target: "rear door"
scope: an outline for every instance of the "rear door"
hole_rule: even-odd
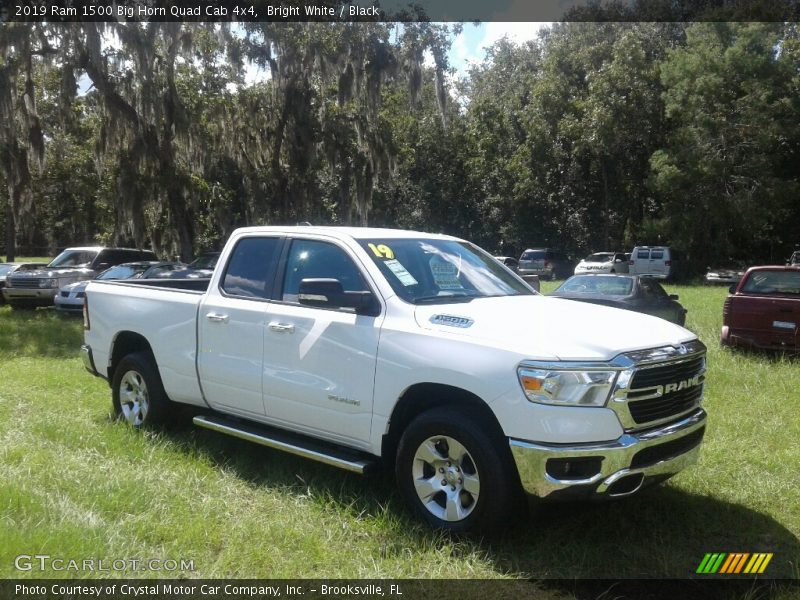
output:
[[[225,270],[215,286],[210,287],[200,307],[198,317],[198,371],[205,398],[212,407],[246,416],[262,417],[265,413],[262,392],[262,370],[264,342],[268,303],[275,281],[276,268],[284,239],[276,236],[254,235],[240,238],[230,255]]]
[[[334,278],[340,281],[345,291],[373,291],[356,256],[347,248],[332,240],[298,238],[292,241],[284,261],[282,281],[276,292],[275,302],[270,305],[264,341],[265,348],[263,378],[264,400],[268,417],[279,425],[287,425],[304,432],[356,446],[366,446],[370,436],[374,380],[381,316],[358,315],[351,309],[335,309],[311,307],[297,303],[300,280],[307,278]]]
[[[663,248],[652,248],[650,251],[650,257],[648,274],[650,274],[667,277],[668,273],[668,269],[667,265],[668,255],[667,251]]]
[[[630,273],[635,274],[645,274],[649,272],[650,266],[650,248],[637,248],[632,256],[633,264],[630,269]]]

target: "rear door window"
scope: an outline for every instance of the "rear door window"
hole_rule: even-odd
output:
[[[236,245],[229,260],[220,288],[228,295],[244,298],[259,299],[265,299],[270,296],[275,277],[275,271],[282,239],[275,237],[248,237],[240,240]]]
[[[655,249],[651,251],[651,259],[656,260],[662,260],[664,257],[664,251],[661,249]]]
[[[648,249],[641,249],[637,251],[636,256],[637,259],[649,259],[650,257],[650,250]]]

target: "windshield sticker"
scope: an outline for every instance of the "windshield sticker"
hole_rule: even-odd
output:
[[[394,253],[391,248],[386,245],[382,244],[376,245],[372,243],[369,243],[368,246],[372,251],[376,257],[390,260],[395,258]]]
[[[397,278],[401,284],[407,287],[418,284],[418,282],[404,266],[400,262],[395,259],[385,260],[384,263],[392,272]]]
[[[430,265],[431,271],[434,281],[440,290],[463,290],[464,286],[458,281],[459,269],[452,263],[439,256],[436,256],[430,259]]]

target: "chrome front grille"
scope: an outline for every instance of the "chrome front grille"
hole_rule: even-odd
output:
[[[629,398],[628,407],[634,421],[638,424],[642,424],[660,420],[677,415],[680,415],[698,406],[703,395],[703,387],[701,383],[699,386],[655,398],[646,400],[634,401]]]
[[[636,371],[630,385],[632,390],[637,390],[683,380],[694,376],[699,372],[704,371],[705,365],[705,356],[698,356],[691,359],[673,363],[669,363],[662,366],[655,366],[641,369]]]
[[[23,289],[36,289],[40,287],[41,278],[32,278],[28,277],[20,278],[13,278],[13,277],[9,279],[10,287],[18,288]]]
[[[633,353],[624,357],[630,360],[627,368],[620,373],[609,406],[617,413],[624,428],[628,431],[647,428],[672,421],[698,409],[703,398],[706,363],[705,345],[697,341],[684,346]]]

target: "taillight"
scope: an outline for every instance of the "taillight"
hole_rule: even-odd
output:
[[[666,261],[665,262],[665,266],[669,267],[671,266],[671,262],[672,261],[668,260]]]
[[[635,262],[633,259],[630,259],[628,264],[631,266],[633,266]]]
[[[545,262],[545,268],[549,269],[552,268],[552,263],[548,261],[549,262]]]
[[[89,308],[88,299],[88,295],[84,297],[83,312],[83,324],[84,330],[90,330]]]

